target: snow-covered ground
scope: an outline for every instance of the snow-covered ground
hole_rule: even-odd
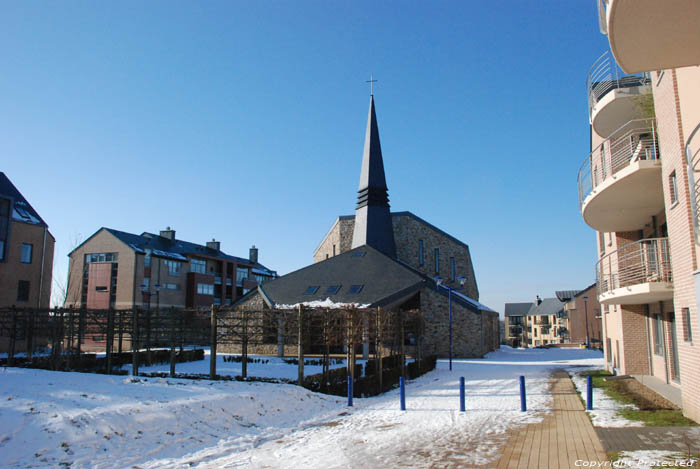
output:
[[[551,396],[547,391],[548,375],[555,367],[602,366],[602,356],[599,352],[576,349],[516,350],[505,347],[483,359],[455,359],[452,373],[443,359],[436,370],[407,384],[407,412],[399,411],[398,389],[374,398],[356,399],[354,407],[348,409],[345,399],[313,393],[294,385],[228,381],[222,382],[121,377],[0,367],[0,467],[43,467],[73,464],[70,467],[296,467],[435,467],[466,464],[484,464],[496,458],[511,428],[539,420],[551,405]],[[519,412],[518,375],[526,375],[529,412]],[[467,413],[458,413],[458,384],[460,375],[467,379]],[[186,372],[185,364],[178,364],[178,371]],[[297,367],[288,364],[293,376]]]
[[[600,388],[593,387],[593,410],[587,412],[590,416],[594,426],[603,427],[637,427],[644,426],[644,422],[626,419],[617,412],[625,408],[634,409],[638,408],[632,404],[623,404],[611,398]],[[569,369],[570,376],[585,403],[587,400],[587,386],[586,377],[579,374],[582,370]]]

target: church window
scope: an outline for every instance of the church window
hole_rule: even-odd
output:
[[[435,272],[435,273],[439,273],[439,248],[435,248],[434,251]]]
[[[421,240],[419,240],[419,265],[422,266],[424,265],[424,242],[421,238]]]
[[[341,287],[340,285],[332,285],[330,286],[329,286],[326,292],[326,294],[337,294]]]
[[[304,294],[307,295],[312,295],[316,293],[318,291],[319,287],[320,286],[310,286],[305,290]]]
[[[455,281],[456,275],[455,257],[450,257],[450,279],[451,281]]]
[[[349,293],[352,294],[359,294],[362,290],[364,285],[360,284],[362,285],[352,285],[349,290]]]

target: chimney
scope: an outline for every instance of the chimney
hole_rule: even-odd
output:
[[[217,251],[217,252],[220,251],[220,242],[215,240],[215,238],[212,238],[212,240],[207,242],[206,245],[207,248],[210,249]]]
[[[258,263],[258,250],[254,245],[250,248],[249,253],[249,259],[251,263]]]
[[[173,231],[169,225],[165,230],[160,231],[160,236],[169,240],[174,241],[175,239],[175,235],[176,233],[174,229]]]
[[[536,297],[536,304],[539,305],[543,302],[542,301],[538,294]]]

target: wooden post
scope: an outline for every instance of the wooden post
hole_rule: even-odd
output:
[[[118,352],[121,356],[123,349],[122,347],[123,343],[123,311],[119,309],[118,331]]]
[[[242,342],[241,346],[242,364],[242,377],[245,378],[247,377],[247,370],[248,348],[248,311],[244,310],[242,313],[242,318],[241,318],[243,322],[242,327]]]
[[[378,392],[381,393],[383,392],[383,363],[382,340],[382,310],[378,306],[377,311],[377,325],[376,354],[378,354],[378,358],[377,362],[378,368],[378,382],[379,388]]]
[[[131,336],[132,350],[132,376],[138,376],[139,360],[139,317],[139,308],[134,308],[133,312],[132,321],[132,332]]]
[[[210,320],[211,324],[210,329],[211,334],[210,343],[210,379],[212,380],[216,379],[216,366],[217,332],[217,320],[216,307],[212,304],[210,311]]]
[[[146,311],[146,353],[146,362],[147,366],[151,366],[152,362],[151,345],[151,326],[152,322],[151,321],[152,311],[149,307]]]
[[[107,313],[107,322],[106,345],[106,373],[111,375],[112,369],[112,356],[114,341],[114,310],[110,308]]]
[[[27,360],[31,362],[33,357],[34,333],[34,312],[30,310],[25,310],[25,352]]]
[[[79,320],[78,327],[78,332],[77,355],[79,359],[81,352],[81,346],[84,341],[85,323],[85,307],[81,307],[79,313],[78,322]]]
[[[10,334],[9,342],[8,359],[8,365],[13,366],[14,364],[15,346],[16,342],[17,322],[17,312],[14,306],[12,308],[12,316]]]
[[[298,363],[298,383],[300,386],[303,384],[304,374],[304,362],[303,339],[303,306],[299,304],[298,309],[298,351],[297,355]]]
[[[176,371],[176,322],[175,311],[172,306],[170,309],[170,377],[175,377]]]

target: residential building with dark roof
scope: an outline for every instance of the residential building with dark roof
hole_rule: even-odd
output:
[[[258,262],[258,249],[254,246],[250,249],[248,259],[229,255],[221,250],[220,242],[213,240],[202,245],[177,239],[175,230],[168,228],[157,234],[145,232],[139,235],[102,227],[69,254],[69,272],[66,305],[94,309],[145,307],[204,307],[213,305],[229,305],[259,284],[275,278],[277,273]]]
[[[566,319],[566,330],[562,332],[568,343],[583,345],[585,344],[602,349],[603,345],[602,331],[601,308],[598,298],[596,285],[595,283],[579,291],[571,291],[575,293],[567,298],[564,307],[564,315]],[[561,292],[557,292],[557,297],[559,298]]]
[[[565,338],[562,337],[562,329],[565,328],[564,303],[557,298],[548,298],[540,299],[538,296],[527,314],[527,328],[528,346],[534,347],[565,343]]]
[[[480,356],[500,346],[498,313],[478,302],[478,292],[467,245],[408,212],[391,213],[373,97],[370,102],[357,203],[355,216],[339,217],[315,253],[315,263],[261,285],[237,302],[237,306],[266,310],[319,303],[350,305],[395,311],[419,309],[424,323],[423,340],[425,353],[446,357],[449,353],[449,313],[451,304],[454,355],[466,357]],[[258,347],[255,351],[265,353],[289,353],[295,350],[279,349],[273,333],[269,343]],[[438,275],[441,283],[457,289],[450,292],[438,285]]]
[[[527,315],[534,304],[531,302],[523,302],[519,303],[506,303],[504,308],[505,324],[505,340],[507,344],[513,347],[520,347],[527,346],[528,342],[527,335]]]
[[[48,308],[50,303],[52,280],[52,271],[55,241],[48,229],[48,225],[4,173],[0,171],[0,307],[15,306],[19,307]]]

